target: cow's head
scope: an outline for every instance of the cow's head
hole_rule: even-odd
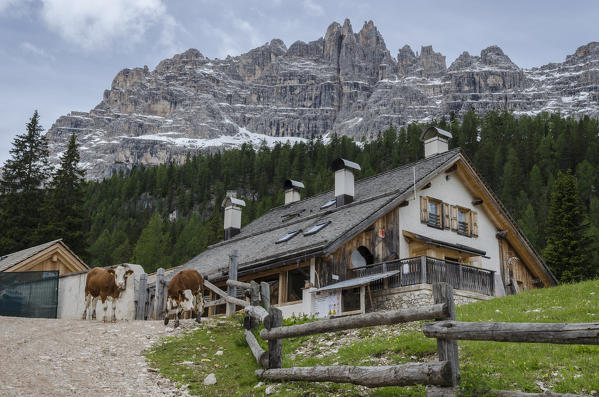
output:
[[[182,311],[190,311],[194,309],[195,305],[195,298],[190,289],[186,289],[180,293],[180,303]]]
[[[118,265],[115,269],[109,269],[108,272],[114,275],[115,279],[115,284],[119,290],[124,290],[126,287],[126,281],[129,275],[130,275],[134,272],[127,266]]]

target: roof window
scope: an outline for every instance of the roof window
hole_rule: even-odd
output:
[[[329,224],[332,221],[325,221],[327,222],[322,222],[315,225],[306,231],[305,231],[303,235],[306,236],[312,235],[317,233]]]
[[[336,203],[336,199],[335,199],[328,201],[320,207],[320,209],[324,209],[330,207]]]
[[[299,229],[288,233],[275,242],[275,244],[277,244],[285,242],[291,239],[301,232],[303,230]]]

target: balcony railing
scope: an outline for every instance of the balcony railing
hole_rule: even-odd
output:
[[[494,296],[494,272],[458,263],[450,262],[426,256],[419,256],[366,266],[358,269],[353,269],[350,278],[355,278],[394,271],[400,272],[385,279],[380,279],[369,283],[372,291],[381,290],[385,288],[393,288],[426,283],[431,284],[438,282],[445,282],[450,284],[453,288],[463,290],[480,293],[485,295]]]

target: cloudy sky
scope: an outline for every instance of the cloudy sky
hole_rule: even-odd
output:
[[[530,67],[562,61],[579,46],[599,39],[599,2],[593,0],[569,2],[551,0],[484,2],[479,0],[429,1],[385,1],[345,0],[341,2],[310,0],[73,0],[0,0],[0,165],[7,159],[15,135],[24,132],[24,126],[36,108],[40,112],[43,128],[48,129],[59,116],[74,110],[87,111],[97,105],[117,72],[123,68],[148,65],[152,70],[160,60],[190,48],[196,48],[209,58],[238,55],[275,38],[281,38],[288,46],[297,40],[310,41],[323,36],[329,23],[350,18],[355,32],[359,30],[364,22],[373,19],[393,56],[405,43],[418,50],[421,45],[431,45],[446,56],[448,66],[463,50],[478,55],[483,48],[496,43],[520,67]]]

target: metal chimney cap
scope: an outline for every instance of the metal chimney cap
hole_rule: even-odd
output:
[[[224,208],[230,206],[239,206],[243,207],[245,206],[245,202],[243,200],[232,197],[227,196],[222,202],[221,206]]]
[[[420,139],[423,141],[439,136],[447,139],[451,139],[453,135],[449,132],[444,130],[437,127],[429,127],[421,134]]]
[[[303,183],[298,181],[290,180],[292,179],[287,179],[284,183],[283,187],[286,190],[294,188],[298,189],[299,188],[303,188],[305,187]]]
[[[361,170],[361,169],[360,165],[354,162],[345,159],[339,158],[337,158],[331,163],[331,167],[332,171],[337,171],[345,168],[349,168],[357,170]]]

